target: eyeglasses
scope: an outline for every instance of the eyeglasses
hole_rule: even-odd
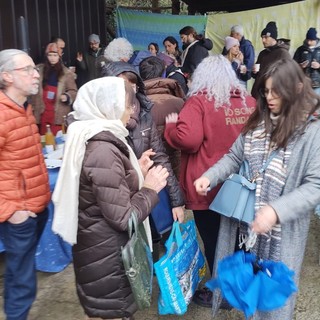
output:
[[[279,94],[277,93],[276,92],[274,89],[260,88],[259,91],[260,95],[264,98],[266,98],[269,94],[270,93],[273,98],[279,98]]]
[[[22,71],[27,72],[30,76],[34,74],[35,71],[39,73],[39,69],[40,70],[38,67],[30,65],[27,66],[19,68],[12,69],[12,71]]]

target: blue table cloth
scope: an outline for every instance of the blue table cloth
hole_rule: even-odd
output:
[[[54,207],[52,201],[48,206],[49,213],[48,220],[38,245],[35,258],[36,258],[36,269],[40,271],[47,272],[60,272],[69,265],[72,260],[71,245],[63,241],[61,237],[53,233],[51,229],[54,211]],[[59,172],[59,168],[53,169],[48,169],[49,174],[50,190],[53,191]],[[5,250],[2,242],[0,239],[0,252]]]

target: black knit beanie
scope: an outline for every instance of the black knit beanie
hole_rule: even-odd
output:
[[[316,29],[311,27],[311,29],[310,27],[306,35],[306,39],[309,40],[317,40],[317,33]]]
[[[265,28],[266,29],[263,29],[261,33],[261,37],[264,36],[269,36],[273,38],[273,39],[277,39],[278,35],[276,23],[273,21],[269,22],[268,22]]]

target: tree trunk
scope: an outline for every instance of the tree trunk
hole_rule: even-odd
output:
[[[159,7],[159,0],[152,0],[152,12],[155,13],[161,13],[161,9]]]
[[[175,15],[179,15],[180,13],[180,0],[173,0],[171,1],[172,3],[172,14]]]

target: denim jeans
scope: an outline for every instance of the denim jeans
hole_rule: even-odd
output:
[[[38,242],[42,233],[48,217],[47,208],[35,218],[30,217],[22,223],[18,224],[13,224],[6,222],[0,224],[0,233],[5,249],[5,265],[4,288],[4,309],[7,320],[26,320],[32,304],[36,297],[37,283],[35,264],[35,254]]]

